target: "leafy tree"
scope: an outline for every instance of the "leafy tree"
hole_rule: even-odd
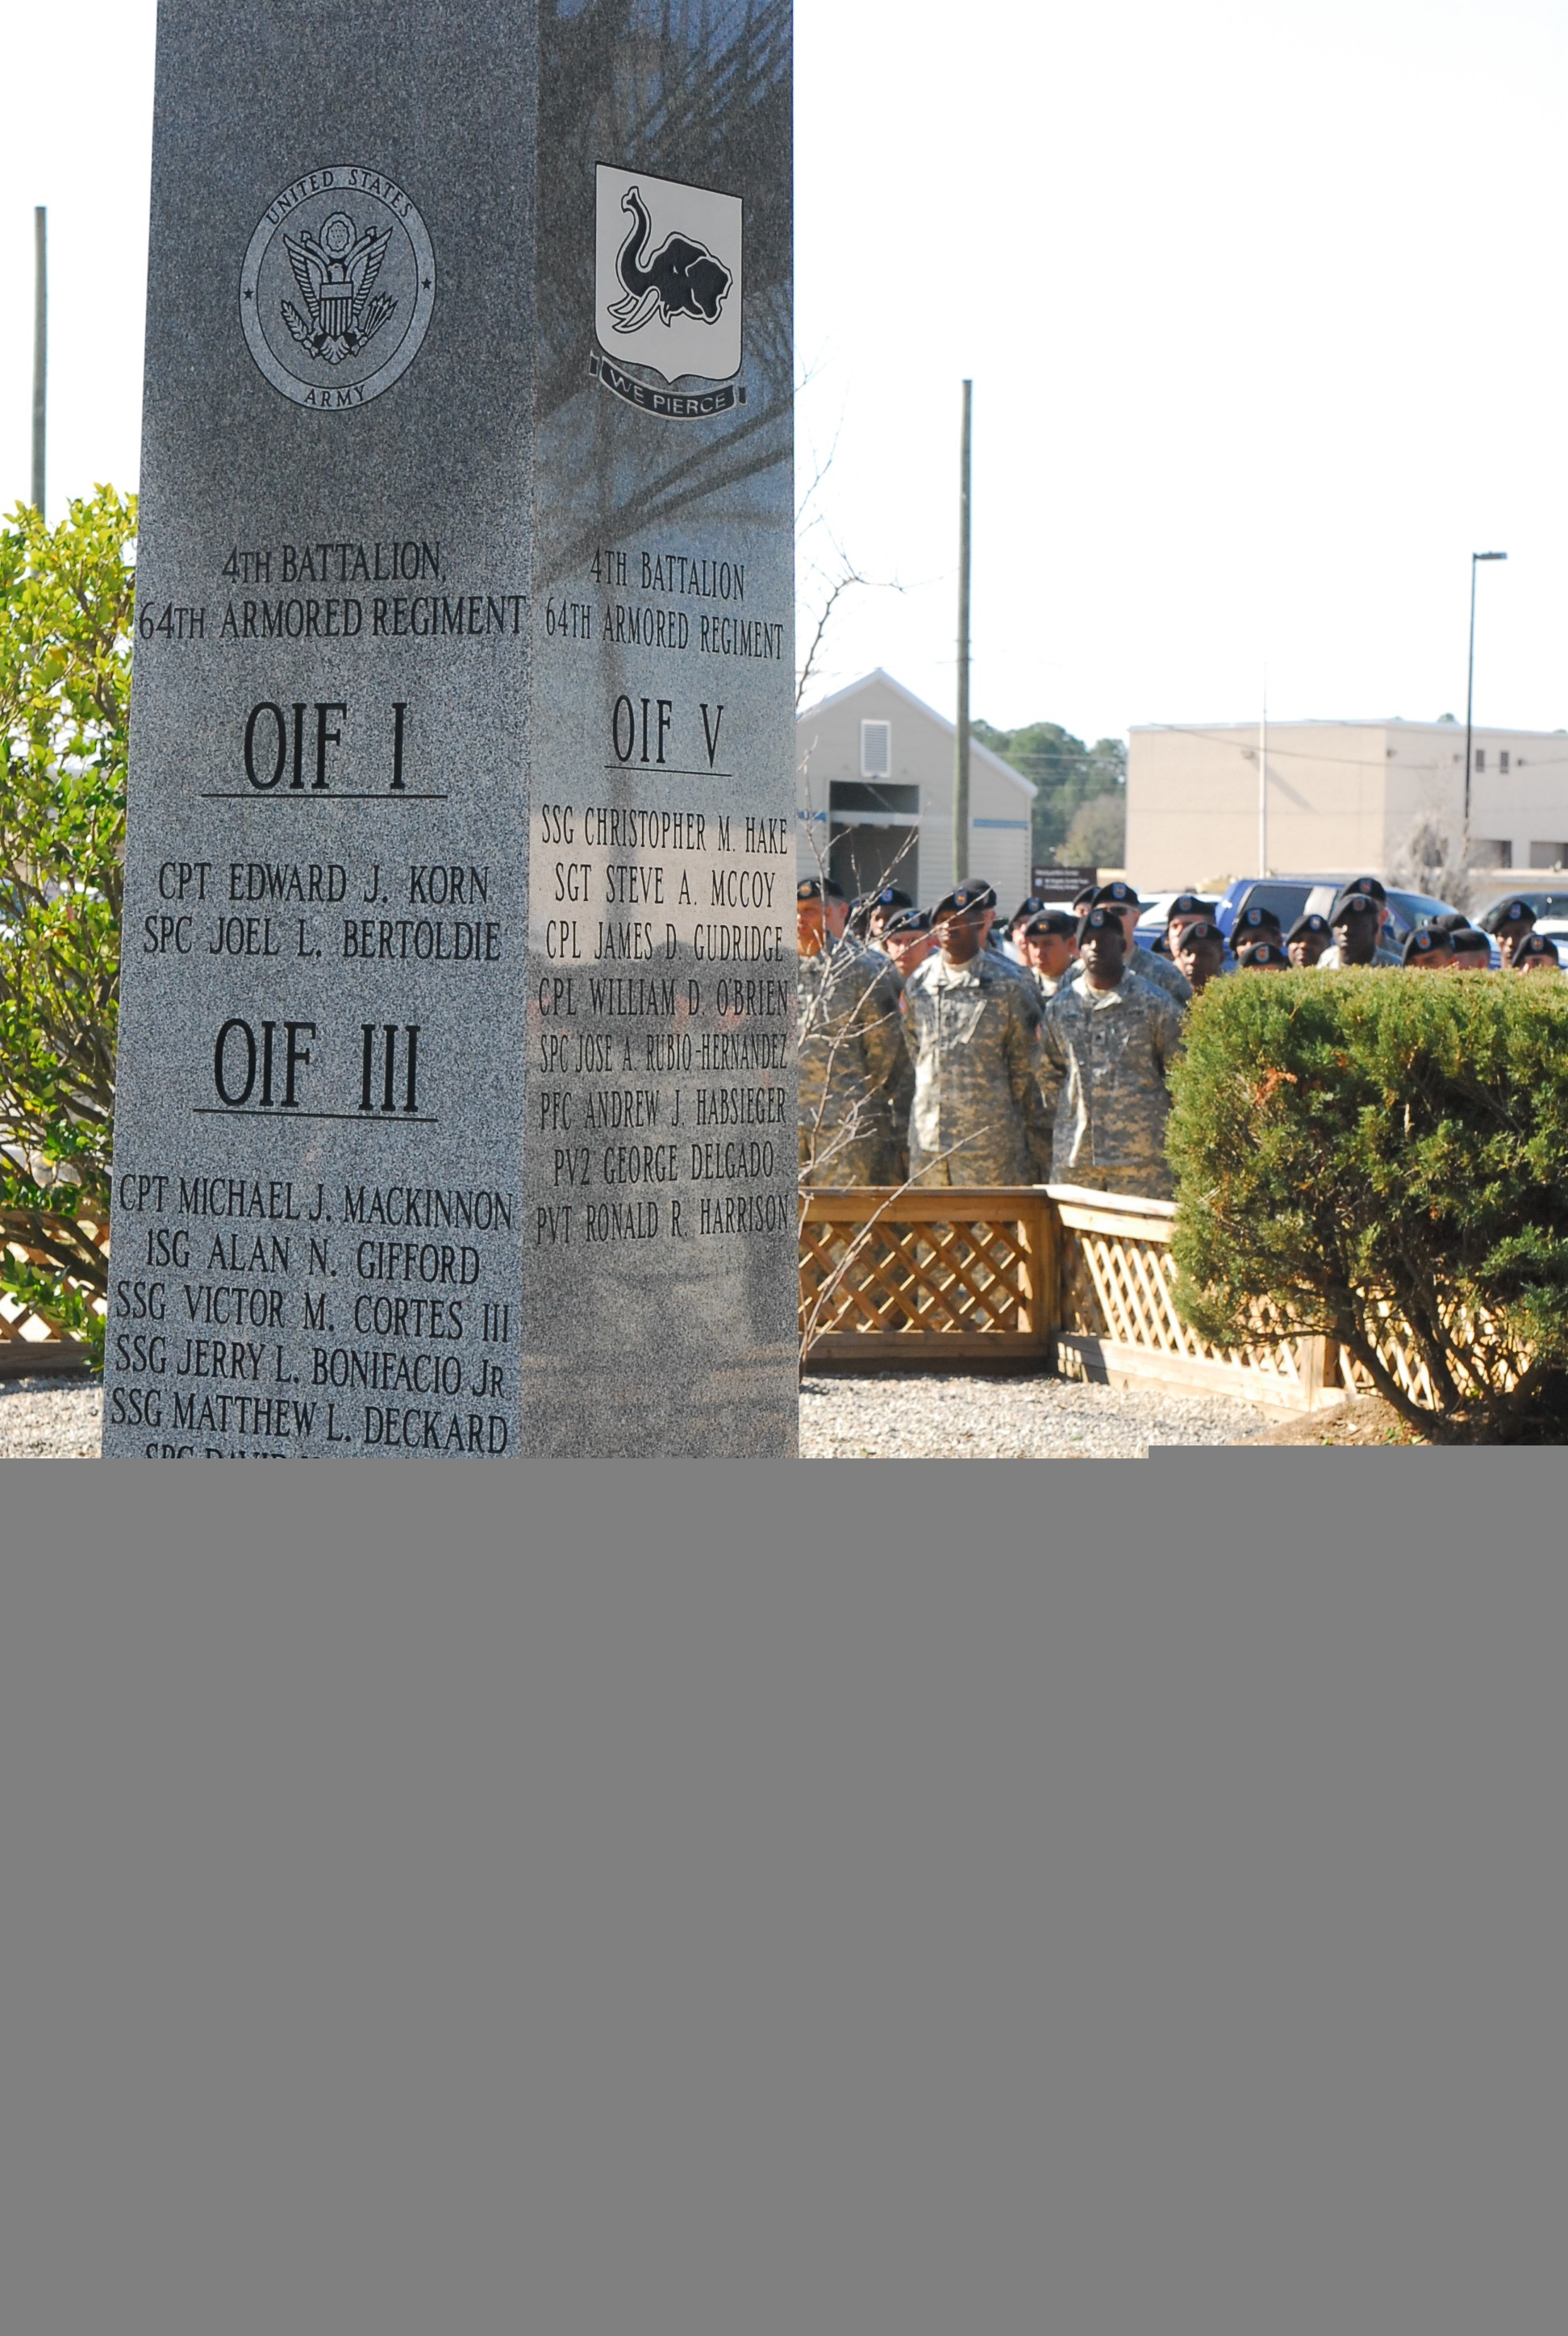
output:
[[[102,486],[52,531],[34,510],[20,506],[0,528],[0,1221],[9,1237],[46,1252],[44,1267],[0,1255],[0,1286],[102,1348],[102,1326],[77,1282],[101,1292],[106,1286],[105,1262],[79,1222],[106,1222],[110,1198],[134,570],[128,559],[135,528],[135,501]]]
[[[1096,795],[1079,806],[1069,825],[1061,853],[1064,862],[1076,865],[1119,867],[1125,863],[1126,825],[1125,797],[1122,793]]]
[[[1174,1238],[1178,1308],[1201,1334],[1225,1347],[1260,1343],[1259,1307],[1273,1311],[1277,1336],[1326,1334],[1351,1350],[1389,1404],[1437,1441],[1568,1440],[1568,983],[1514,975],[1304,971],[1213,981],[1191,1008],[1167,1141],[1179,1191]],[[1388,1367],[1385,1347],[1392,1322],[1427,1368],[1432,1405],[1408,1393]]]
[[[1104,738],[1092,747],[1055,724],[1039,722],[1008,732],[978,720],[972,735],[1037,784],[1032,825],[1032,854],[1036,861],[1072,861],[1076,855],[1066,847],[1073,820],[1085,803],[1125,788],[1126,746],[1120,739]]]

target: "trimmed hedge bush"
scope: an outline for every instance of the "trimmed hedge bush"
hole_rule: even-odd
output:
[[[1167,1141],[1179,1191],[1174,1238],[1178,1309],[1202,1335],[1225,1347],[1258,1342],[1257,1302],[1278,1309],[1283,1336],[1326,1333],[1352,1351],[1388,1401],[1437,1441],[1568,1440],[1568,982],[1514,975],[1310,971],[1232,977],[1210,983],[1190,1013]],[[1381,1355],[1388,1309],[1423,1359],[1437,1397],[1435,1412],[1416,1402],[1390,1374]]]
[[[47,1262],[24,1265],[0,1247],[0,1289],[34,1306],[102,1357],[103,1325],[92,1301],[106,1289],[106,1261],[80,1223],[106,1222],[110,1199],[134,569],[128,556],[135,528],[135,502],[102,486],[51,530],[34,510],[20,506],[0,528],[0,1233],[41,1251]]]

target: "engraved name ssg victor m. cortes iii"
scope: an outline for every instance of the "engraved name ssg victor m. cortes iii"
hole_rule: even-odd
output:
[[[745,404],[745,388],[734,381],[742,363],[742,200],[716,190],[601,164],[596,170],[596,347],[589,368],[604,388],[639,409],[667,419],[697,420]]]
[[[414,359],[428,328],[435,297],[435,264],[430,238],[417,208],[399,183],[372,167],[339,165],[307,172],[283,190],[268,208],[250,239],[241,275],[239,307],[251,355],[268,381],[292,402],[318,410],[346,411],[364,405],[396,382]]]

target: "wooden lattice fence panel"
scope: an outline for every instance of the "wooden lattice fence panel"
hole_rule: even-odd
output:
[[[1064,1370],[1116,1374],[1206,1387],[1292,1410],[1343,1400],[1326,1341],[1289,1335],[1274,1309],[1258,1307],[1258,1340],[1237,1349],[1219,1348],[1202,1338],[1177,1312],[1174,1295],[1175,1267],[1170,1246],[1174,1203],[1066,1186],[1046,1188],[1060,1220],[1062,1266],[1060,1366]]]
[[[44,1311],[5,1293],[0,1293],[0,1377],[14,1377],[38,1372],[81,1368],[84,1358],[84,1341]],[[31,1221],[0,1214],[0,1246],[15,1260],[43,1266],[52,1262],[49,1252],[35,1245]],[[79,1239],[82,1235],[106,1258],[110,1241],[109,1226],[77,1219],[71,1230]],[[102,1317],[107,1309],[101,1295],[92,1296],[92,1309]]]
[[[814,1360],[862,1360],[867,1368],[912,1355],[1039,1358],[1048,1355],[1055,1315],[1056,1266],[1051,1212],[1034,1189],[884,1191],[815,1189],[803,1195],[800,1235],[800,1308],[802,1344]]]
[[[1372,1386],[1368,1376],[1336,1341],[1291,1332],[1284,1317],[1262,1302],[1255,1309],[1256,1340],[1237,1349],[1215,1348],[1177,1315],[1171,1241],[1174,1203],[1057,1185],[963,1192],[813,1191],[803,1195],[799,1247],[802,1337],[814,1356],[874,1369],[901,1356],[1049,1358],[1066,1375],[1137,1378],[1242,1397],[1277,1409],[1329,1407]],[[1409,1327],[1383,1307],[1378,1355],[1398,1386],[1422,1407],[1437,1407],[1430,1377]],[[1510,1385],[1525,1365],[1482,1324],[1464,1323],[1460,1346],[1472,1349],[1490,1388]]]
[[[1527,1367],[1527,1358],[1502,1341],[1491,1318],[1456,1309],[1444,1313],[1445,1323],[1455,1334],[1455,1344],[1472,1356],[1475,1368],[1468,1376],[1467,1393],[1483,1396],[1512,1387]],[[1407,1325],[1396,1317],[1386,1302],[1377,1308],[1382,1331],[1374,1343],[1380,1362],[1404,1393],[1422,1408],[1439,1408],[1428,1368]],[[1345,1385],[1358,1392],[1373,1392],[1374,1382],[1365,1366],[1347,1349],[1339,1349],[1339,1370]]]

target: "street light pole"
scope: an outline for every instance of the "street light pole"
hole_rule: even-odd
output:
[[[1268,764],[1267,667],[1265,664],[1259,744],[1258,856],[1260,875],[1266,878],[1271,872],[1269,861],[1268,786]]]
[[[970,624],[970,492],[972,382],[965,379],[962,385],[962,410],[960,465],[959,610],[957,653],[957,711],[953,803],[953,883],[958,886],[969,879],[970,731],[969,694]]]
[[[1472,567],[1466,703],[1466,746],[1464,786],[1464,841],[1467,855],[1471,812],[1474,659],[1477,564],[1505,560],[1508,554],[1501,551],[1472,552]]]
[[[35,287],[32,433],[31,500],[41,520],[44,517],[47,347],[47,242],[46,207],[37,206],[34,212],[35,238]]]

